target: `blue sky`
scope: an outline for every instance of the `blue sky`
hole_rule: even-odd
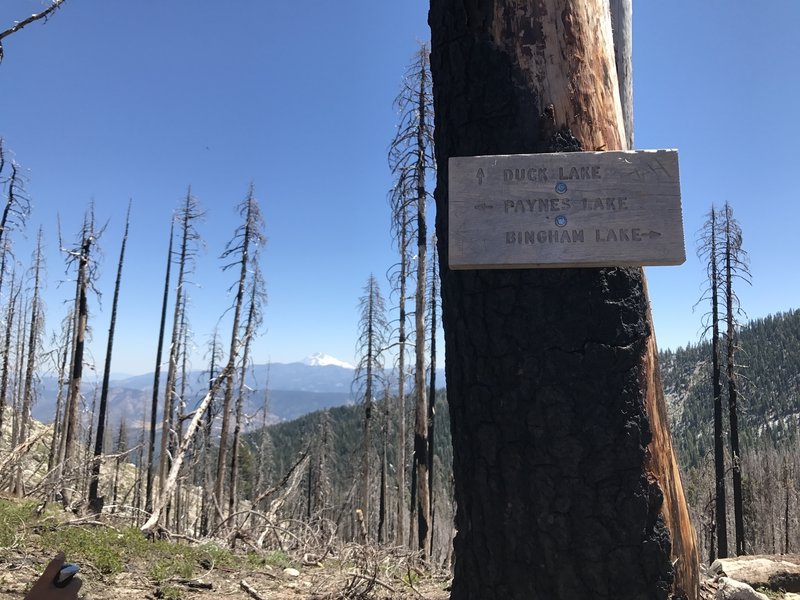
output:
[[[48,331],[58,326],[72,292],[57,248],[55,213],[68,240],[78,231],[85,207],[94,200],[98,221],[109,223],[101,241],[104,252],[99,289],[104,293],[102,306],[92,302],[93,339],[98,366],[102,359],[119,244],[128,198],[134,199],[113,370],[139,374],[153,369],[167,238],[171,215],[190,185],[207,214],[199,229],[205,241],[192,279],[190,319],[198,347],[195,368],[203,367],[203,346],[231,300],[228,290],[233,274],[221,272],[218,257],[238,224],[235,208],[253,181],[264,214],[268,241],[262,261],[268,292],[264,334],[253,348],[255,361],[291,362],[319,350],[348,361],[354,361],[358,301],[370,272],[381,278],[385,297],[390,294],[383,276],[395,260],[388,229],[387,191],[392,183],[385,156],[397,119],[392,103],[418,40],[428,40],[427,3],[419,0],[391,3],[360,0],[297,3],[248,0],[227,3],[193,0],[70,0],[47,24],[36,23],[5,40],[5,58],[0,68],[0,134],[26,171],[33,210],[25,235],[14,233],[16,255],[26,265],[37,227],[44,227],[48,259]],[[635,138],[637,148],[679,148],[688,261],[683,266],[647,268],[659,347],[676,347],[698,338],[702,308],[691,310],[701,294],[704,269],[695,256],[695,236],[711,204],[730,201],[743,228],[753,276],[753,288],[739,287],[742,305],[751,318],[799,306],[800,290],[797,274],[798,245],[794,233],[800,217],[793,143],[800,132],[795,114],[800,76],[793,64],[800,53],[796,24],[800,19],[800,5],[790,0],[768,2],[758,8],[721,0],[635,3],[634,13]],[[0,29],[42,8],[43,0],[4,0],[0,8]]]

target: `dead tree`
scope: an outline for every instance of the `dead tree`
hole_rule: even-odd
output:
[[[180,335],[180,371],[179,376],[180,386],[175,395],[177,401],[176,414],[176,430],[174,438],[170,446],[170,454],[174,453],[178,441],[183,439],[183,427],[186,417],[186,400],[188,391],[189,359],[190,350],[191,330],[188,321],[186,306],[181,310]],[[188,511],[183,508],[181,480],[180,476],[176,484],[174,498],[175,530],[180,533],[188,517]]]
[[[21,289],[21,285],[15,288],[15,275],[12,271],[11,291],[6,309],[5,328],[3,339],[2,356],[2,364],[0,376],[0,435],[2,435],[2,428],[6,406],[8,405],[8,394],[11,371],[11,350],[13,335],[13,324],[15,319],[17,302]]]
[[[213,503],[212,497],[213,493],[212,460],[212,428],[215,416],[215,404],[216,396],[212,396],[209,402],[202,428],[202,461],[200,478],[203,491],[201,501],[200,534],[204,536],[208,534],[210,526],[210,514]],[[218,331],[215,327],[210,344],[209,352],[208,387],[209,391],[214,390],[213,384],[218,374],[217,370],[223,361],[223,354],[219,339]]]
[[[386,342],[386,333],[387,323],[385,313],[385,304],[375,277],[370,275],[360,302],[359,334],[356,352],[359,357],[354,374],[353,387],[354,397],[364,404],[364,416],[361,463],[362,467],[360,491],[360,500],[367,536],[370,532],[369,522],[371,522],[372,456],[373,451],[372,426],[375,395],[383,378],[383,361],[382,352]]]
[[[416,253],[415,326],[415,366],[414,370],[415,426],[413,458],[413,475],[416,485],[417,546],[426,558],[430,555],[431,538],[430,515],[430,495],[428,475],[428,456],[430,449],[427,418],[428,414],[426,371],[425,317],[427,300],[426,286],[427,276],[427,201],[430,194],[427,188],[428,177],[434,169],[433,148],[433,108],[428,45],[421,43],[407,72],[403,86],[395,101],[400,117],[398,128],[390,147],[389,163],[393,173],[398,179],[397,188],[410,194],[405,200],[412,202],[415,215]]]
[[[242,338],[240,324],[248,280],[248,270],[251,265],[251,255],[266,242],[263,232],[263,220],[257,200],[254,194],[254,187],[251,183],[246,199],[239,204],[238,210],[243,221],[221,256],[222,260],[233,260],[223,266],[223,270],[239,267],[238,281],[232,287],[237,288],[233,306],[233,318],[231,328],[231,338],[228,356],[228,361],[235,364],[239,357],[240,346]],[[233,399],[235,369],[229,373],[225,383],[220,438],[214,489],[214,500],[218,508],[224,506],[223,491],[227,458],[231,418],[231,406]]]
[[[37,239],[37,244],[33,259],[33,294],[30,309],[30,322],[28,336],[27,356],[21,407],[19,415],[19,429],[18,438],[15,445],[24,444],[27,440],[31,417],[31,410],[34,398],[34,377],[37,365],[36,359],[41,345],[41,333],[44,327],[44,316],[41,304],[40,292],[42,271],[44,267],[43,248],[43,233],[40,227]],[[16,473],[15,491],[18,497],[24,496],[21,464]]]
[[[119,474],[123,456],[128,451],[127,434],[127,429],[125,416],[124,413],[120,419],[117,436],[116,444],[114,449],[115,459],[114,474],[111,489],[111,496],[112,512],[116,512],[118,499],[119,485]],[[141,471],[141,463],[139,463],[137,471]],[[136,487],[136,481],[134,481],[133,486]]]
[[[129,202],[119,258],[111,309],[111,313],[105,359],[103,377],[99,402],[96,437],[94,447],[93,461],[91,467],[88,503],[91,510],[96,513],[102,512],[104,500],[98,493],[100,475],[101,459],[103,452],[103,442],[105,435],[106,419],[111,363],[113,352],[113,346],[122,272],[129,228],[131,203]]]
[[[430,14],[437,167],[437,236],[440,255],[448,395],[453,433],[457,538],[452,600],[624,598],[667,598],[673,585],[691,598],[697,598],[697,555],[668,432],[644,277],[640,268],[453,271],[448,269],[448,161],[450,157],[625,148],[608,5],[597,0],[526,3],[509,0],[467,4],[458,0],[432,0]]]
[[[436,388],[437,382],[436,371],[439,294],[439,275],[438,254],[436,248],[436,239],[434,234],[431,239],[431,260],[429,270],[429,280],[428,285],[430,292],[428,307],[428,319],[430,367],[428,397],[428,436],[430,450],[428,454],[428,473],[430,496],[430,513],[431,545],[433,549],[433,535],[435,523],[435,511],[436,505],[434,464],[435,450],[435,440]]]
[[[197,200],[191,193],[190,187],[176,216],[180,230],[180,242],[177,259],[178,274],[175,284],[175,297],[173,309],[173,319],[163,406],[159,467],[159,488],[163,487],[165,477],[169,469],[169,448],[174,435],[174,419],[175,393],[178,364],[181,348],[181,322],[187,299],[187,277],[192,271],[198,243],[201,239],[197,231],[197,225],[204,215]]]
[[[59,454],[60,445],[63,434],[63,413],[65,378],[69,353],[70,342],[72,335],[72,325],[74,320],[71,313],[62,320],[62,333],[60,337],[53,336],[55,348],[53,357],[57,367],[57,382],[58,388],[56,398],[56,405],[53,423],[53,433],[48,454],[47,472],[52,473]]]
[[[715,474],[715,514],[717,558],[725,558],[728,554],[727,527],[727,504],[726,500],[723,413],[722,386],[722,374],[720,362],[721,350],[719,301],[721,289],[719,243],[719,216],[713,205],[703,227],[698,255],[707,262],[707,286],[704,297],[710,301],[711,309],[707,317],[710,321],[706,329],[711,329],[712,367],[713,435]]]
[[[81,402],[80,394],[83,371],[86,334],[88,326],[88,291],[92,289],[96,274],[95,264],[92,260],[91,253],[99,235],[95,230],[93,206],[91,207],[83,222],[79,245],[72,249],[61,249],[66,253],[68,265],[74,265],[77,271],[75,301],[73,312],[74,316],[70,376],[64,414],[63,437],[62,469],[73,470],[77,467],[78,453],[79,418]],[[65,507],[71,506],[74,500],[73,490],[65,479],[62,486],[62,500]]]
[[[152,512],[155,451],[155,443],[161,368],[163,345],[166,323],[167,310],[169,295],[175,222],[173,218],[170,228],[164,288],[162,298],[162,305],[154,371],[154,381],[151,399],[149,435],[148,435],[145,500],[145,511]]]
[[[236,405],[233,437],[231,447],[230,482],[230,494],[227,514],[232,515],[237,510],[240,450],[242,423],[244,416],[244,405],[246,390],[246,376],[250,365],[251,351],[250,343],[256,332],[260,328],[263,321],[262,314],[262,309],[266,296],[263,279],[259,265],[260,253],[256,250],[252,256],[250,270],[251,270],[250,287],[248,295],[248,311],[244,329],[244,341],[242,347]]]
[[[20,167],[12,160],[7,160],[3,141],[0,137],[0,182],[5,200],[2,215],[0,215],[0,290],[2,290],[10,247],[9,233],[15,228],[23,228],[30,213],[30,201],[25,190],[25,181],[20,172]],[[3,48],[0,44],[0,54]]]
[[[390,193],[391,217],[391,227],[399,256],[396,266],[390,273],[390,280],[397,298],[398,317],[397,322],[396,355],[398,375],[396,404],[397,408],[396,460],[397,495],[396,502],[397,523],[396,528],[396,541],[399,546],[405,545],[406,493],[406,447],[407,443],[406,424],[406,367],[408,338],[407,329],[408,323],[407,304],[409,283],[413,261],[412,240],[414,236],[414,227],[411,213],[413,196],[410,188],[411,178],[401,175]]]
[[[739,349],[737,330],[739,325],[738,316],[742,313],[738,296],[734,291],[733,280],[738,279],[750,284],[750,274],[747,254],[743,247],[743,233],[740,225],[733,215],[732,207],[726,201],[721,217],[722,225],[724,265],[723,270],[724,284],[726,335],[726,376],[728,387],[728,400],[732,469],[736,555],[746,555],[742,482],[742,461],[739,440],[738,411],[739,389],[736,355]]]

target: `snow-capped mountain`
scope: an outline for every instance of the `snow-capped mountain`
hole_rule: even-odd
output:
[[[335,366],[347,369],[355,369],[355,367],[351,364],[324,353],[317,352],[305,358],[302,363],[309,366]]]

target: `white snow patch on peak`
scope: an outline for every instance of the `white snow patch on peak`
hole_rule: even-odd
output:
[[[335,366],[348,369],[354,369],[355,367],[349,363],[345,362],[323,353],[315,353],[303,359],[303,363],[310,366]]]

